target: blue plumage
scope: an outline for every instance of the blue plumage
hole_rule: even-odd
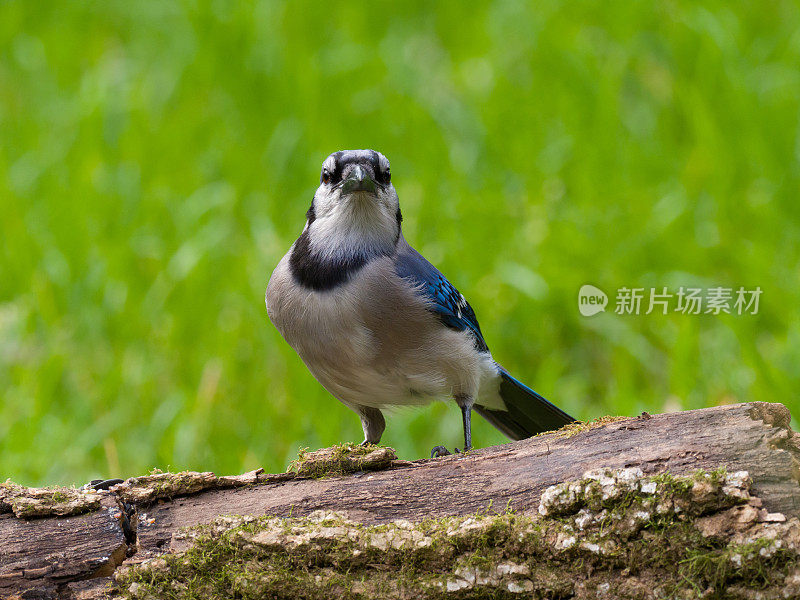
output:
[[[459,331],[469,329],[475,338],[475,347],[482,352],[488,352],[488,347],[484,339],[474,311],[464,297],[447,279],[442,273],[414,249],[409,247],[407,250],[398,254],[395,268],[398,275],[410,281],[419,288],[424,297],[432,303],[431,308],[446,326]]]

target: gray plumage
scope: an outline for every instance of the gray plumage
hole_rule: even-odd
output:
[[[402,234],[399,202],[391,180],[388,159],[373,150],[334,152],[323,164],[322,175],[303,232],[274,270],[265,294],[269,318],[322,385],[339,400],[360,415],[366,442],[378,443],[386,426],[380,409],[391,406],[424,404],[436,400],[455,399],[464,414],[465,446],[471,447],[470,415],[473,405],[492,423],[515,440],[572,421],[570,417],[514,379],[493,361],[472,309],[461,294],[431,264],[409,246]]]

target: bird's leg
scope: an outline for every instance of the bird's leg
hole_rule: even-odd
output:
[[[472,396],[459,395],[454,398],[461,409],[465,446],[462,451],[455,447],[455,453],[465,452],[472,448],[471,437],[471,412],[474,400]],[[435,446],[431,452],[431,458],[435,458],[451,454],[447,448],[443,446]]]
[[[462,421],[465,445],[463,452],[472,449],[471,430],[471,410],[475,400],[469,396],[457,396],[456,401],[462,412]],[[458,447],[455,452],[459,452]]]
[[[380,410],[372,407],[359,406],[356,410],[360,417],[365,438],[361,445],[364,446],[371,444],[378,444],[385,429],[385,420]]]

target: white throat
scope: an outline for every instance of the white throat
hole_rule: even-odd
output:
[[[317,214],[315,220],[307,227],[311,251],[318,256],[330,258],[355,255],[366,256],[385,255],[391,253],[398,239],[399,231],[396,215],[392,215],[386,205],[367,194],[355,193],[363,197],[353,197],[337,202],[322,214]]]

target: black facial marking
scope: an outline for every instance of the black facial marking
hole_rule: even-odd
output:
[[[388,173],[381,169],[380,160],[380,155],[375,151],[371,151],[372,155],[371,158],[371,162],[373,167],[373,171],[376,177],[377,182],[383,185],[387,185],[389,182]]]
[[[401,234],[401,230],[402,216],[400,208],[398,207],[396,213],[397,230],[395,238],[395,245],[398,242]]]
[[[308,210],[306,214],[307,220],[307,221],[309,225],[315,221],[316,217],[313,200],[312,198],[312,203]]]
[[[342,259],[322,259],[313,255],[310,248],[310,238],[306,229],[295,243],[289,262],[290,270],[294,278],[299,284],[316,291],[322,291],[331,289],[347,281],[350,276],[362,268],[368,261],[367,257],[360,255],[356,255]]]
[[[382,173],[381,175],[379,156],[376,151],[372,150],[370,153],[370,158],[369,158],[372,169],[377,181],[382,182]]]
[[[349,151],[339,151],[332,154],[334,161],[334,165],[333,170],[328,170],[330,178],[329,184],[335,186],[342,182],[345,173],[349,171],[348,166],[358,164],[364,167],[375,181],[382,186],[388,185],[389,181],[386,172],[381,170],[379,153],[373,150],[361,150]],[[324,169],[320,177],[320,184],[324,183]]]
[[[343,152],[339,151],[334,154],[334,169],[331,173],[331,185],[336,185],[342,181],[343,168],[343,164],[341,159]]]

